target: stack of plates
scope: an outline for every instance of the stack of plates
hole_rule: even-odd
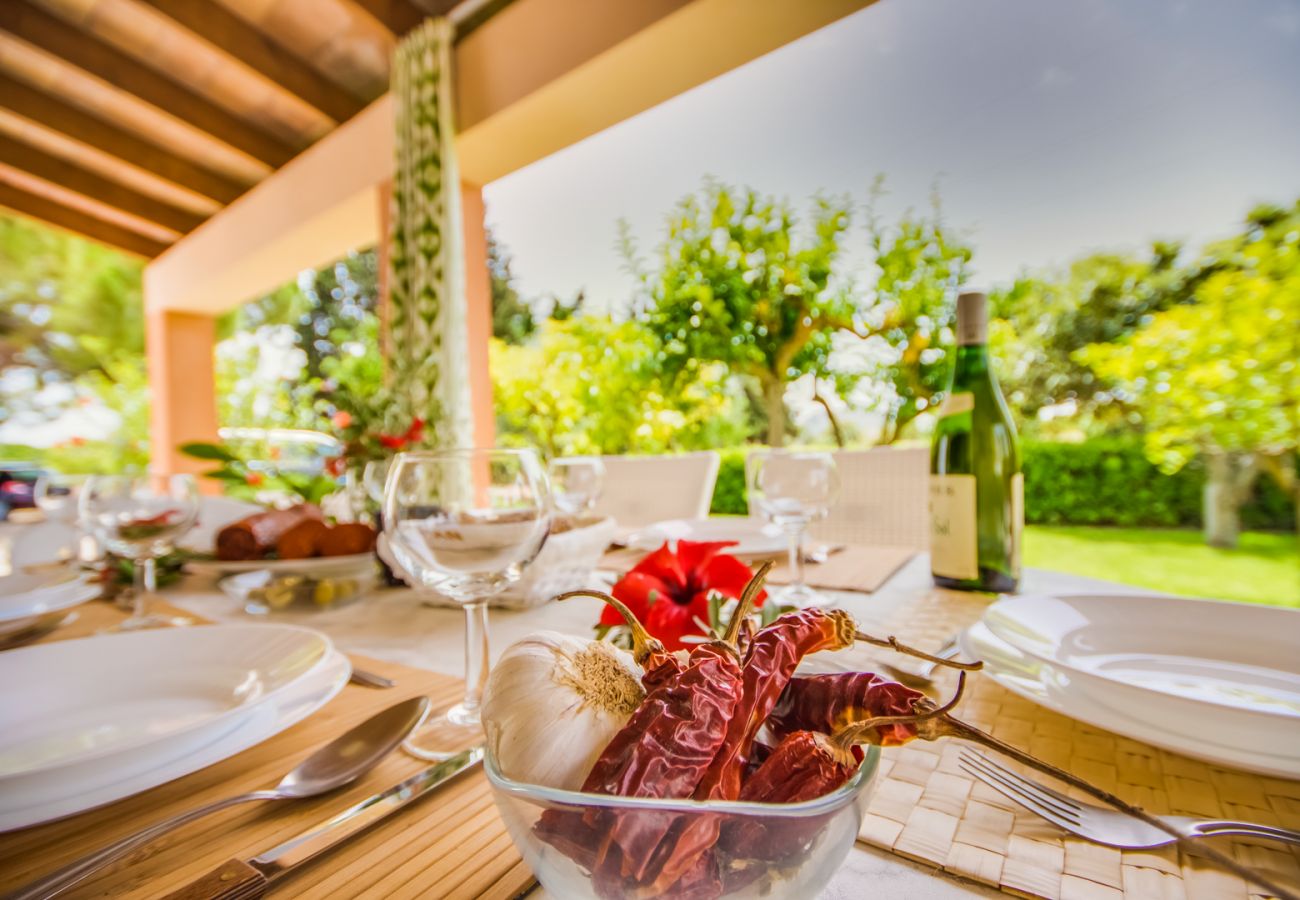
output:
[[[1288,778],[1300,778],[1300,612],[1278,608],[1159,596],[1024,596],[1004,599],[990,606],[982,621],[962,635],[963,652],[970,658],[985,660],[987,674],[1003,686],[1046,707],[1102,728],[1206,761]]]
[[[98,596],[99,588],[89,582],[89,578],[65,570],[33,574],[16,574],[0,577],[0,641],[33,626],[43,617],[61,612]]]
[[[100,806],[190,773],[231,756],[286,729],[324,705],[347,683],[351,665],[323,635],[308,629],[285,625],[247,624],[130,632],[26,647],[0,653],[0,684],[12,686],[0,698],[0,832],[25,827]]]

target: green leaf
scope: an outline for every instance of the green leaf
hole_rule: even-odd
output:
[[[183,443],[178,448],[180,452],[193,458],[226,462],[238,462],[239,458],[223,447],[214,443],[198,442]]]

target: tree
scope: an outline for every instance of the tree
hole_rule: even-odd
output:
[[[494,336],[509,344],[521,344],[536,330],[536,324],[531,307],[521,297],[514,284],[515,278],[512,271],[513,258],[508,249],[499,242],[489,226],[487,230],[487,253],[491,291],[491,302]]]
[[[636,321],[616,322],[606,316],[582,315],[563,320],[545,319],[529,344],[519,345],[493,340],[491,358],[499,437],[503,444],[538,447],[547,457],[575,454],[659,453],[730,445],[742,438],[743,428],[738,399],[727,388],[725,367],[717,363],[698,366],[669,385],[660,372],[659,343],[651,331]]]
[[[1078,352],[1078,359],[1117,383],[1141,410],[1148,456],[1168,471],[1175,471],[1199,453],[1205,456],[1210,477],[1207,485],[1205,519],[1208,542],[1217,546],[1235,546],[1238,528],[1237,511],[1261,466],[1274,472],[1284,486],[1296,493],[1295,455],[1300,446],[1300,293],[1300,202],[1288,210],[1269,206],[1252,212],[1241,235],[1208,249],[1207,262],[1221,263],[1195,290],[1194,301],[1156,314],[1127,340],[1117,344],[1094,344]]]
[[[1223,266],[1221,260],[1207,259],[1195,265],[1179,264],[1182,246],[1169,242],[1155,242],[1147,259],[1120,253],[1095,253],[1077,259],[1062,271],[1022,275],[1009,286],[992,294],[993,314],[999,321],[1001,351],[998,355],[998,376],[1012,405],[1030,420],[1045,407],[1072,401],[1081,415],[1108,423],[1131,422],[1138,418],[1110,383],[1074,354],[1088,345],[1121,341],[1148,322],[1152,315],[1193,300],[1197,288]]]
[[[640,316],[662,345],[661,360],[668,383],[696,378],[705,365],[716,362],[756,386],[756,401],[767,421],[767,443],[782,446],[786,436],[785,390],[790,382],[804,374],[827,377],[832,333],[839,329],[853,330],[856,324],[852,299],[834,277],[844,235],[851,222],[848,201],[815,198],[808,233],[801,236],[795,214],[789,205],[748,188],[740,191],[710,180],[700,192],[683,198],[668,217],[668,236],[660,249],[657,272],[643,272],[624,222],[621,226],[624,256],[645,289]]]
[[[873,186],[868,211],[868,238],[877,272],[871,304],[858,318],[865,324],[853,330],[885,348],[885,360],[876,374],[892,386],[894,398],[889,404],[880,443],[891,444],[918,415],[941,401],[949,372],[945,349],[952,344],[956,290],[967,281],[972,251],[960,236],[944,228],[938,192],[933,193],[929,216],[906,211],[892,229],[882,225],[875,208],[883,190],[883,180],[878,178]]]

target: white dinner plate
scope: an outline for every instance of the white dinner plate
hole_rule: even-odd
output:
[[[998,637],[981,621],[963,632],[959,641],[964,658],[984,660],[985,668],[975,677],[988,677],[1003,687],[1048,709],[1106,730],[1211,763],[1287,778],[1300,778],[1300,742],[1294,741],[1276,746],[1258,746],[1227,729],[1201,721],[1183,721],[1184,729],[1169,729],[1153,721],[1146,707],[1127,711],[1111,703],[1100,702],[1090,693],[1082,689],[1071,675],[1019,650]]]
[[[213,576],[218,576],[256,571],[266,571],[281,575],[297,574],[307,576],[346,576],[365,572],[367,566],[374,566],[376,558],[374,552],[332,557],[316,557],[303,559],[226,561],[216,560],[191,560],[186,563],[186,570],[193,574]]]
[[[63,573],[17,574],[0,578],[0,638],[22,631],[35,623],[44,616],[66,610],[95,598],[101,593],[101,586],[90,582],[89,576]]]
[[[788,539],[779,527],[753,517],[717,517],[713,518],[668,520],[640,529],[628,538],[628,546],[648,552],[657,549],[667,541],[675,542],[681,540],[704,542],[737,541],[737,546],[726,549],[728,554],[739,556],[765,556],[783,553],[788,549]]]
[[[0,832],[23,828],[65,817],[128,797],[217,763],[275,736],[320,709],[346,685],[352,669],[347,657],[332,649],[317,667],[262,702],[246,709],[236,719],[215,721],[188,733],[185,741],[150,744],[129,753],[110,768],[101,763],[75,767],[19,781],[0,790]]]
[[[226,723],[233,724],[247,709],[265,701],[318,666],[333,648],[327,637],[310,629],[278,624],[239,624],[128,632],[24,647],[0,653],[0,684],[14,686],[0,694],[0,794],[8,792],[15,781],[93,764],[112,766],[148,744],[191,741],[193,731]]]

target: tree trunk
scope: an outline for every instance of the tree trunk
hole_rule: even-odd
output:
[[[767,443],[770,447],[778,448],[783,446],[785,437],[786,421],[786,413],[784,405],[785,384],[779,380],[774,378],[764,381],[763,386],[768,428],[767,433]]]
[[[1243,458],[1239,455],[1219,451],[1208,453],[1206,457],[1208,476],[1204,492],[1204,531],[1206,542],[1211,546],[1231,549],[1237,546],[1240,529],[1239,509],[1248,494],[1257,470],[1253,455]]]
[[[1212,547],[1235,548],[1238,539],[1239,521],[1231,475],[1231,464],[1226,454],[1213,454],[1207,458],[1208,477],[1204,489],[1203,512],[1205,541]]]
[[[838,448],[842,448],[846,445],[841,427],[827,399],[821,395],[819,390],[815,385],[814,390],[813,400],[822,406],[827,416],[833,432],[834,439]]]

